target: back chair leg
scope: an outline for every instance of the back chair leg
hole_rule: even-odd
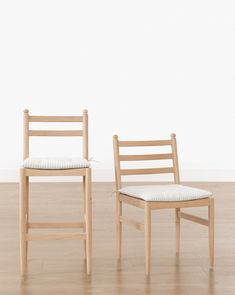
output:
[[[92,217],[91,198],[91,170],[92,169],[88,168],[86,173],[85,180],[85,204],[86,204],[85,208],[86,212],[85,216],[86,223],[85,221],[86,227],[86,256],[87,274],[90,275],[91,273],[91,263],[92,243]]]
[[[150,203],[146,202],[145,205],[145,270],[146,276],[148,276],[150,275],[151,261],[151,208]]]
[[[117,193],[116,198],[116,231],[117,249],[117,257],[120,261],[121,257],[122,247],[122,223],[120,222],[120,218],[122,214],[122,202],[121,202],[119,197],[119,193]]]
[[[176,230],[176,253],[179,254],[180,248],[180,208],[176,208],[175,210],[175,214]]]
[[[27,216],[28,204],[27,200],[28,194],[28,180],[24,173],[24,169],[21,169],[20,172],[20,210],[19,214],[20,220],[19,219],[20,231],[20,267],[21,275],[24,276],[26,272],[27,266],[27,241],[26,237],[27,233]]]
[[[83,212],[84,216],[84,223],[83,232],[86,232],[86,225],[85,227],[86,223],[86,185],[85,181],[86,177],[84,175],[83,177],[83,193],[84,201],[83,199],[84,203],[84,208]],[[86,255],[86,238],[84,241],[84,253],[85,259],[87,258]]]
[[[214,266],[214,200],[212,197],[210,200],[210,203],[208,207],[208,219],[209,225],[208,223],[209,235],[209,249],[210,265],[212,269]]]

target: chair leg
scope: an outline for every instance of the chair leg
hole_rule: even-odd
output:
[[[24,276],[26,272],[27,264],[27,242],[26,238],[27,230],[27,224],[26,226],[27,220],[27,178],[24,173],[24,169],[20,169],[20,192],[19,213],[20,221],[19,219],[20,231],[20,271],[22,276]]]
[[[214,200],[212,197],[210,200],[210,203],[208,207],[208,215],[209,227],[208,225],[209,233],[209,253],[210,263],[210,267],[213,268],[214,264]]]
[[[146,202],[145,205],[145,270],[146,276],[148,276],[150,275],[151,257],[151,210],[150,203]]]
[[[91,198],[91,170],[89,167],[86,171],[85,182],[85,201],[86,207],[85,205],[86,215],[86,241],[86,258],[87,274],[90,275],[91,273],[91,263],[92,243],[92,217]]]
[[[117,257],[120,261],[121,257],[122,251],[122,223],[120,222],[120,218],[122,214],[122,202],[121,202],[119,197],[119,193],[117,193],[116,198],[116,232],[117,250]]]
[[[84,203],[84,207],[83,211],[84,215],[84,223],[86,223],[86,185],[85,181],[86,177],[84,175],[83,177],[83,191]],[[86,238],[84,241],[84,253],[85,259],[87,258],[86,255]],[[86,232],[86,228],[84,225],[83,232]]]
[[[175,210],[175,214],[176,230],[176,253],[179,254],[180,248],[180,208],[176,208]]]
[[[26,213],[26,232],[28,235],[28,231],[29,215],[29,178],[30,177],[26,176],[25,183],[25,195],[26,211],[25,209]],[[26,260],[27,262],[28,254],[28,240],[26,240]]]

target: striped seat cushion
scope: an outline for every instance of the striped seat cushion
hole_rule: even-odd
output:
[[[145,200],[146,201],[183,201],[200,199],[205,198],[212,196],[211,192],[191,187],[175,184],[171,184],[169,185],[153,185],[135,186],[131,186],[125,187],[119,190],[120,193],[133,197]]]
[[[69,169],[86,168],[90,167],[90,162],[87,160],[83,158],[26,158],[23,162],[23,166],[24,168],[37,169],[48,169],[46,170],[55,169]]]

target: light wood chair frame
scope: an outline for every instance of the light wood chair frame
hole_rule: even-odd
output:
[[[180,248],[180,225],[181,219],[185,219],[208,227],[209,241],[209,257],[211,269],[214,265],[214,200],[213,196],[197,200],[179,201],[147,201],[129,196],[121,193],[119,191],[122,187],[122,176],[129,175],[159,174],[166,173],[172,173],[174,176],[174,184],[180,184],[179,168],[178,161],[176,135],[171,133],[171,138],[167,140],[135,141],[120,141],[116,134],[113,137],[116,191],[116,227],[117,255],[118,259],[121,259],[122,249],[122,224],[126,224],[136,229],[144,232],[145,240],[145,270],[146,276],[150,276],[151,260],[151,214],[152,210],[165,209],[175,209],[176,247],[176,253],[179,254]],[[150,161],[152,160],[172,160],[172,167],[153,168],[141,169],[121,169],[121,161]],[[120,147],[143,147],[146,146],[154,147],[163,146],[171,146],[171,153],[135,155],[124,155],[120,154]],[[122,215],[122,207],[123,203],[144,209],[144,224]],[[181,208],[202,207],[204,206],[208,207],[208,219],[201,218],[181,211]]]
[[[92,238],[92,222],[91,187],[91,168],[67,169],[50,170],[21,168],[20,171],[20,204],[19,208],[20,241],[20,270],[22,277],[27,273],[27,268],[28,241],[64,240],[84,240],[84,248],[87,274],[91,273]],[[29,217],[29,177],[34,177],[37,176],[82,176],[83,180],[84,217],[84,222],[56,222],[52,223],[38,222],[30,222]],[[25,159],[29,157],[29,137],[34,136],[81,136],[83,141],[83,157],[88,160],[88,113],[85,109],[82,116],[33,116],[29,115],[29,110],[24,110],[24,127],[23,150],[23,158]],[[30,122],[80,122],[82,125],[82,130],[30,130]],[[67,228],[78,228],[82,229],[82,233],[40,234],[32,234],[28,231],[39,229],[56,229]]]

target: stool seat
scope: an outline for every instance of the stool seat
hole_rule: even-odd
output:
[[[87,159],[83,158],[57,157],[48,157],[44,158],[26,158],[23,162],[23,166],[24,168],[35,169],[56,170],[69,169],[88,168],[90,167],[90,163]]]
[[[205,198],[212,196],[212,193],[208,191],[186,186],[175,184],[170,185],[154,185],[132,186],[124,187],[118,191],[121,193],[133,197],[145,200],[146,201],[184,201],[200,199]]]

